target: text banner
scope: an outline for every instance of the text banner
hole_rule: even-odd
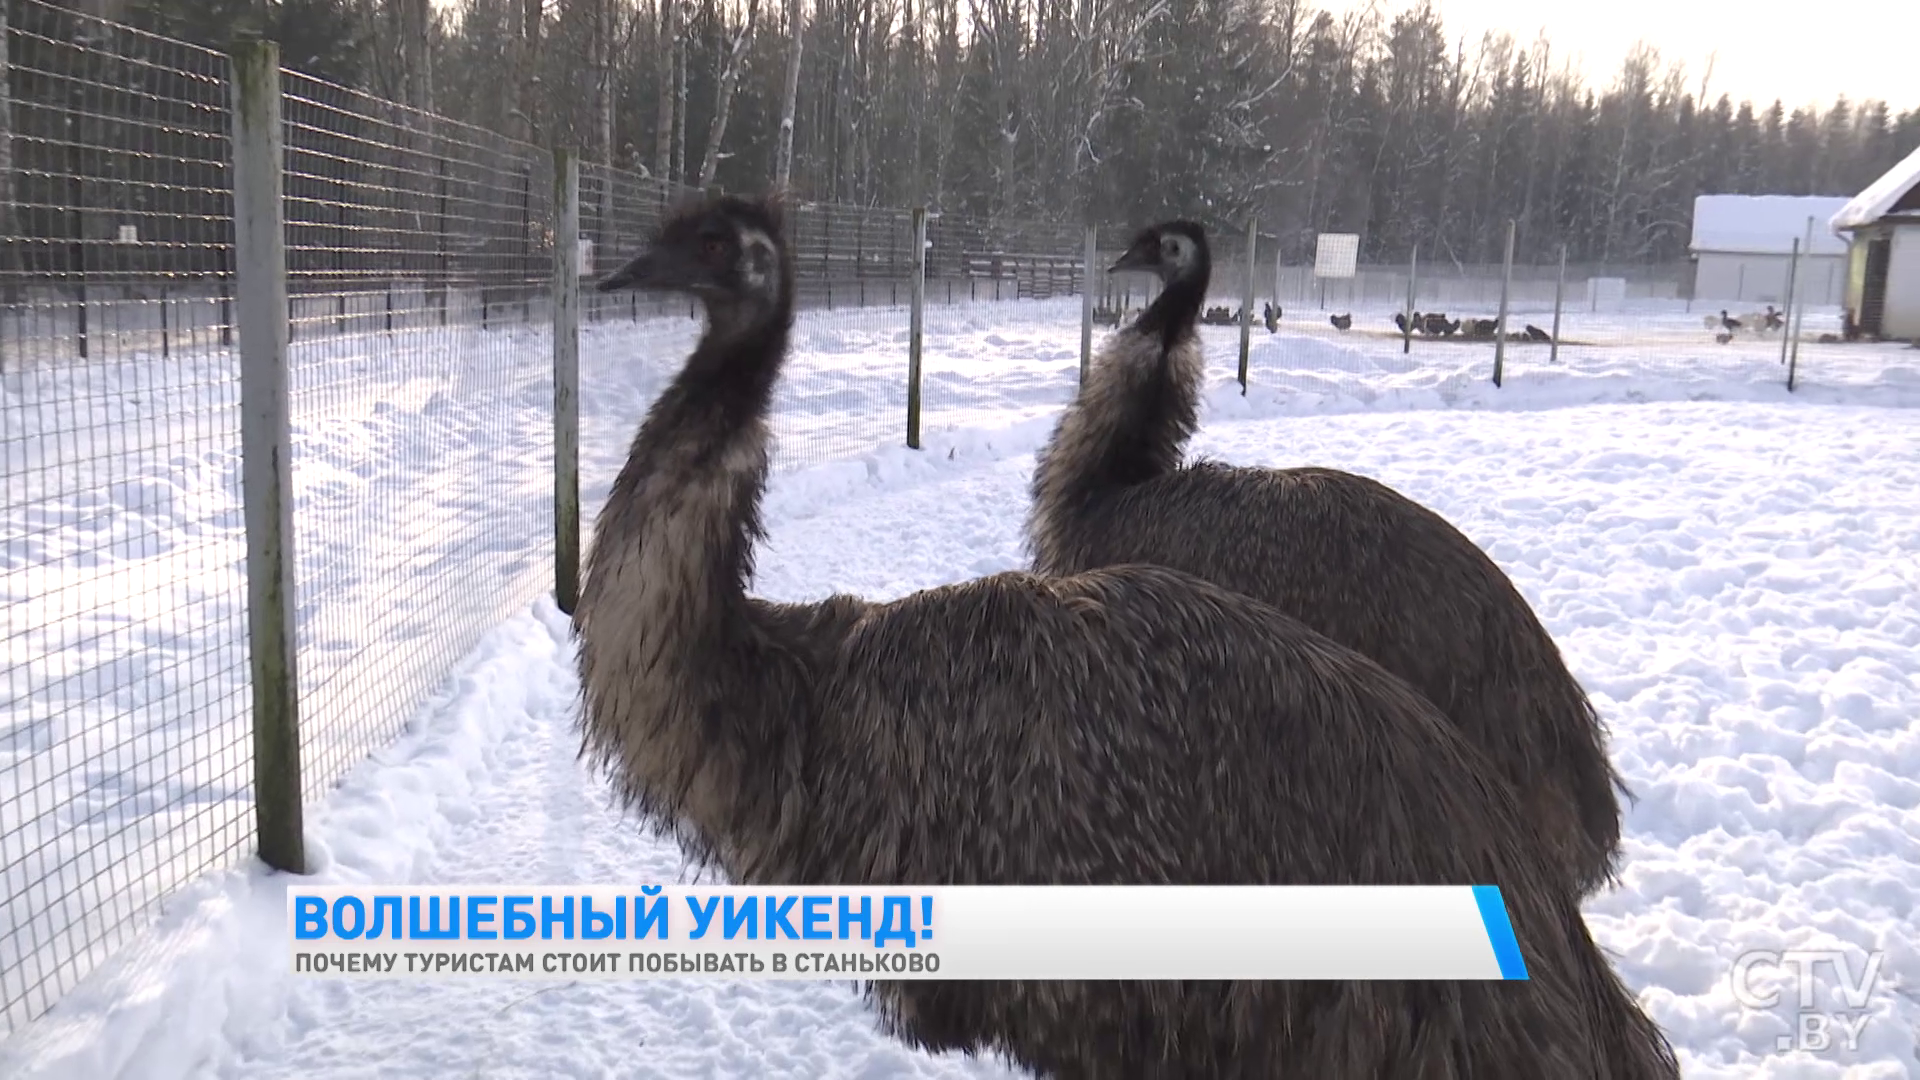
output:
[[[294,973],[330,977],[421,978],[500,976],[515,978],[1006,979],[1490,980],[1528,977],[1497,887],[989,886],[782,889],[714,886],[293,887],[288,891]]]

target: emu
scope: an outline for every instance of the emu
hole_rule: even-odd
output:
[[[1209,282],[1210,256],[1202,228],[1173,221],[1144,230],[1111,271],[1150,270],[1165,282],[1157,301],[1128,327],[1112,333],[1035,464],[1026,539],[1036,572],[1064,576],[1118,564],[1145,563],[1177,569],[1272,604],[1333,640],[1369,657],[1425,695],[1506,772],[1576,890],[1589,894],[1615,880],[1620,843],[1620,795],[1632,796],[1609,761],[1603,724],[1545,628],[1511,581],[1486,554],[1440,515],[1373,479],[1325,468],[1246,468],[1203,460],[1182,466],[1183,447],[1195,432],[1205,359],[1192,321]]]
[[[1549,332],[1532,324],[1527,324],[1524,329],[1526,339],[1535,342],[1548,342],[1552,340]]]
[[[679,838],[693,860],[755,885],[1498,883],[1528,961],[1530,982],[877,981],[865,988],[888,1033],[914,1047],[994,1054],[1048,1077],[1435,1077],[1674,1078],[1674,1056],[1592,942],[1575,901],[1533,853],[1525,814],[1492,765],[1406,684],[1264,604],[1166,568],[1125,566],[1055,579],[1010,572],[875,603],[840,594],[810,603],[774,603],[747,595],[769,463],[768,410],[793,325],[793,269],[780,202],[722,196],[674,212],[642,253],[598,285],[691,292],[706,308],[704,336],[644,419],[598,522],[574,619],[583,694],[582,753],[610,774],[621,802]]]
[[[1351,314],[1341,314],[1330,317],[1331,324],[1338,330],[1343,331],[1350,329],[1352,322]]]

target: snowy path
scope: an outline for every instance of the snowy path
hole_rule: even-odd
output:
[[[877,1047],[866,1012],[850,989],[803,984],[536,984],[473,982],[422,989],[402,983],[298,987],[290,996],[284,1020],[238,1042],[215,1070],[220,1076],[303,1077],[378,1069],[380,1075],[461,1077],[770,1075],[827,1076],[849,1061],[888,1075],[916,1075],[910,1055]],[[501,632],[495,657],[465,677],[455,713],[466,719],[465,742],[426,739],[408,761],[343,793],[319,829],[338,838],[332,874],[366,880],[413,879],[469,884],[512,879],[544,884],[671,881],[683,878],[680,855],[613,811],[576,759],[577,743],[565,720],[574,695],[564,617],[544,603],[536,616],[517,619]],[[417,779],[416,791],[439,789],[438,820],[428,836],[407,835],[416,814],[393,815],[392,789],[407,787],[400,778]],[[926,1069],[919,1075],[956,1075],[953,1070]]]
[[[1442,512],[1494,555],[1535,605],[1614,727],[1614,755],[1642,799],[1629,818],[1626,882],[1588,907],[1593,927],[1682,1050],[1689,1077],[1878,1080],[1920,1074],[1920,726],[1920,351],[1811,346],[1802,357],[1810,382],[1790,396],[1765,345],[1671,353],[1655,366],[1631,354],[1568,349],[1557,368],[1517,351],[1506,390],[1487,385],[1485,350],[1451,351],[1305,329],[1255,340],[1251,394],[1229,384],[1236,331],[1208,329],[1215,389],[1196,450],[1244,464],[1328,464],[1376,476]],[[399,984],[292,981],[284,967],[284,883],[236,871],[203,880],[169,901],[162,924],[0,1052],[0,1075],[54,1078],[536,1076],[856,1077],[1006,1075],[990,1064],[916,1056],[881,1038],[850,985],[661,982],[549,987],[505,982]],[[779,472],[769,496],[756,592],[787,600],[839,590],[877,598],[1018,566],[1030,458],[1074,384],[1078,335],[1061,304],[943,312],[928,349],[927,452],[848,450],[861,439],[897,440],[898,328],[872,312],[822,320],[805,333],[808,362],[782,394],[782,458],[843,459]],[[402,741],[363,763],[308,816],[323,882],[637,882],[681,878],[680,855],[616,814],[573,757],[571,652],[550,605],[493,629]],[[1773,1013],[1743,1013],[1729,992],[1728,969],[1743,950],[1787,945],[1888,952],[1858,1052],[1795,1060],[1770,1054],[1791,1021],[1792,991]],[[595,507],[682,336],[613,325],[589,335],[582,494]],[[540,384],[505,399],[515,422],[480,451],[538,474]],[[383,509],[447,497],[424,468],[380,488]],[[432,546],[452,558],[483,533],[462,529]],[[181,472],[181,491],[231,487],[230,476],[199,484]],[[372,570],[401,565],[365,550],[355,557]]]
[[[1448,515],[1516,577],[1613,723],[1615,757],[1642,799],[1631,813],[1624,886],[1589,905],[1592,926],[1699,1077],[1902,1077],[1916,1072],[1920,939],[1920,585],[1920,428],[1911,409],[1674,402],[1513,412],[1417,411],[1209,423],[1197,450],[1241,463],[1336,463],[1383,479]],[[1004,1074],[991,1064],[912,1055],[874,1035],[869,1016],[848,984],[646,983],[560,985],[293,981],[284,971],[283,891],[268,880],[230,875],[169,915],[166,931],[185,941],[156,1007],[129,1009],[124,992],[87,994],[47,1020],[90,1029],[125,1058],[123,1076],[862,1077]],[[311,824],[331,859],[321,880],[385,882],[639,882],[682,879],[679,855],[612,811],[573,757],[571,656],[560,617],[546,604],[498,629],[446,698],[401,744],[358,769]],[[917,457],[893,451],[776,480],[757,592],[792,599],[843,589],[880,597],[1016,565],[1030,454],[1046,423],[1032,422]],[[1787,1014],[1744,1014],[1730,995],[1726,971],[1741,950],[1792,944],[1889,951],[1858,1052],[1799,1060],[1767,1056]],[[68,1054],[27,1075],[108,1076],[118,1062]]]

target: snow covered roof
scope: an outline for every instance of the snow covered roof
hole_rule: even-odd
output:
[[[1747,254],[1790,254],[1795,239],[1805,240],[1809,218],[1826,223],[1849,202],[1845,196],[1784,196],[1702,195],[1695,199],[1690,249],[1695,253],[1708,252]],[[1816,255],[1840,255],[1846,252],[1846,243],[1829,231],[1816,227],[1808,253]]]
[[[1873,224],[1893,211],[1907,195],[1920,185],[1920,147],[1916,147],[1914,151],[1849,202],[1830,219],[1830,228],[1835,231],[1859,228]]]

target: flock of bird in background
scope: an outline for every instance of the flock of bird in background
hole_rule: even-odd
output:
[[[1728,344],[1744,329],[1750,328],[1757,333],[1763,333],[1783,331],[1785,327],[1786,313],[1777,311],[1772,304],[1768,304],[1764,312],[1749,313],[1744,319],[1730,316],[1727,310],[1721,310],[1718,316],[1706,316],[1704,322],[1707,330],[1717,330],[1715,341],[1719,344]],[[1822,338],[1823,342],[1829,340],[1829,335]]]
[[[1414,313],[1395,312],[1391,323],[1403,334],[1417,332],[1425,336],[1481,342],[1497,340],[1501,321],[1496,318],[1449,319],[1444,313]],[[1758,333],[1782,332],[1785,327],[1786,315],[1769,303],[1764,311],[1748,313],[1744,318],[1733,317],[1724,309],[1716,316],[1706,316],[1705,327],[1715,333],[1716,344],[1729,344],[1743,331]],[[1225,305],[1206,308],[1199,321],[1206,325],[1233,326],[1241,322],[1241,312]],[[1512,343],[1553,343],[1551,332],[1527,323],[1521,332],[1509,333],[1506,339]],[[1095,306],[1094,321],[1096,325],[1119,326],[1127,312],[1103,304]],[[1270,301],[1263,303],[1262,321],[1268,333],[1277,333],[1283,309]],[[1352,313],[1330,315],[1330,324],[1339,331],[1349,331],[1353,325]],[[1823,335],[1820,340],[1825,344],[1839,339],[1833,335]]]
[[[1500,323],[1497,318],[1450,319],[1443,313],[1423,313],[1415,311],[1410,315],[1403,312],[1392,315],[1392,323],[1402,334],[1416,332],[1426,336],[1452,338],[1458,335],[1463,341],[1493,341],[1498,337]],[[1202,325],[1235,326],[1241,322],[1241,311],[1223,305],[1206,308],[1198,320]],[[1522,331],[1508,334],[1507,341],[1518,343],[1552,343],[1552,335],[1542,328],[1529,324]],[[1107,306],[1103,303],[1095,307],[1094,320],[1096,325],[1119,326],[1127,314],[1121,309]],[[1269,334],[1277,333],[1282,316],[1282,307],[1269,301],[1263,303],[1261,320]],[[1352,313],[1332,314],[1328,319],[1335,329],[1345,332],[1353,327]]]
[[[648,412],[598,520],[572,615],[582,690],[582,747],[625,804],[735,883],[769,886],[1090,885],[1497,885],[1526,962],[1525,981],[1025,981],[877,980],[866,986],[883,1030],[913,1048],[994,1056],[1047,1078],[1310,1077],[1320,1080],[1679,1080],[1675,1053],[1590,935],[1580,904],[1617,878],[1625,786],[1609,759],[1605,725],[1526,600],[1492,560],[1439,514],[1373,479],[1330,468],[1262,468],[1183,458],[1198,425],[1206,359],[1197,334],[1212,269],[1205,229],[1182,220],[1145,228],[1109,271],[1156,274],[1161,292],[1126,326],[1110,333],[1034,466],[1026,534],[1032,565],[878,602],[840,593],[811,603],[775,603],[748,594],[772,447],[768,418],[795,316],[784,202],[717,195],[677,211],[643,251],[597,287],[668,290],[699,298],[708,316],[702,338]]]

